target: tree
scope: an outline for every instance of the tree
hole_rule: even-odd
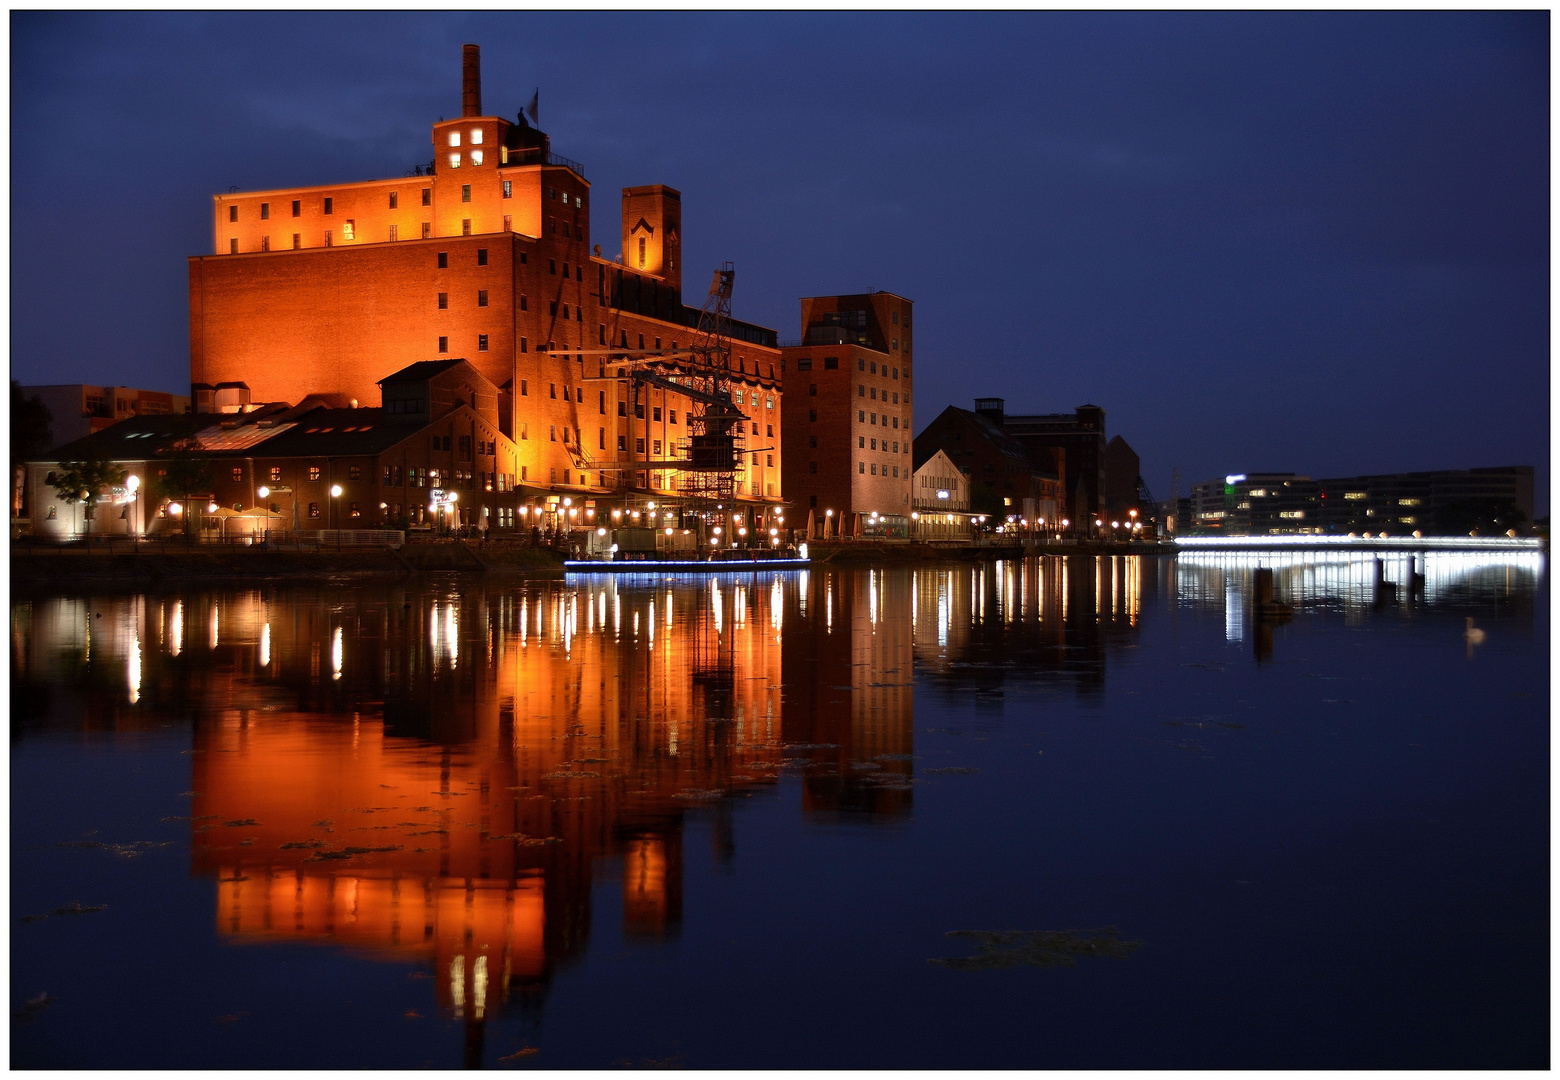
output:
[[[183,502],[184,531],[192,529],[190,507],[192,496],[208,494],[214,490],[216,481],[214,464],[194,437],[179,440],[159,456],[161,474],[152,482],[158,496]]]
[[[38,396],[25,398],[19,383],[13,380],[11,384],[11,429],[12,509],[13,515],[24,508],[19,493],[26,489],[25,462],[50,448],[52,415]]]
[[[61,500],[70,506],[80,501],[86,505],[86,531],[89,535],[95,506],[104,489],[124,484],[128,471],[107,458],[89,458],[83,460],[61,462],[51,481]]]

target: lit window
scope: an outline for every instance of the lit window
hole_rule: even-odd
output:
[[[512,181],[506,179],[502,184],[502,197],[507,199],[512,197]]]
[[[355,221],[350,219],[344,223],[343,230],[343,240],[354,240],[355,226]]]
[[[470,137],[470,141],[473,146],[483,144],[483,131],[479,128],[471,130]]]
[[[449,166],[453,169],[457,169],[460,167],[461,157],[460,153],[451,153],[449,156]]]
[[[470,152],[470,158],[472,166],[479,166],[483,164],[484,156],[483,151],[479,150],[474,150]]]
[[[450,131],[448,138],[448,144],[452,147],[457,147],[461,145],[460,135],[458,131]]]

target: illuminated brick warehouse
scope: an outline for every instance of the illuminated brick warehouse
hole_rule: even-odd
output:
[[[809,535],[816,537],[865,536],[907,538],[911,516],[912,434],[911,300],[880,290],[865,294],[804,298],[801,303],[802,339],[783,348],[787,393],[784,399],[784,444],[790,449],[783,481],[797,520],[810,517]]]
[[[381,381],[419,362],[464,359],[495,389],[498,433],[515,448],[516,490],[461,492],[459,524],[513,521],[497,510],[518,504],[534,512],[572,502],[629,509],[656,500],[677,507],[704,481],[677,467],[691,458],[690,418],[701,406],[682,389],[689,350],[697,347],[707,268],[694,275],[693,307],[683,304],[681,193],[661,184],[622,191],[621,256],[610,261],[591,240],[591,189],[583,165],[552,153],[549,137],[521,114],[512,121],[482,111],[478,46],[464,46],[462,115],[432,125],[433,161],[400,178],[218,195],[213,197],[213,253],[189,259],[191,380],[196,412],[244,412],[265,403],[317,401],[338,409],[379,407]],[[780,350],[773,330],[730,319],[728,387],[742,421],[733,423],[737,465],[726,496],[756,525],[782,507]],[[384,487],[381,469],[351,498],[365,507],[406,505],[415,524],[421,500]],[[476,470],[451,458],[435,486],[461,487]]]

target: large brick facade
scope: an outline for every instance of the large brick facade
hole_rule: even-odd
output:
[[[544,492],[571,491],[632,497],[676,497],[683,475],[663,463],[685,455],[689,401],[675,392],[634,382],[621,365],[660,353],[672,368],[697,337],[698,311],[681,301],[681,193],[661,185],[624,189],[621,262],[591,253],[590,185],[580,164],[552,155],[547,135],[523,122],[470,113],[432,126],[433,160],[426,173],[390,180],[214,196],[213,254],[190,258],[191,375],[197,410],[319,397],[339,407],[379,405],[377,381],[418,361],[464,357],[499,389],[498,427],[515,442],[526,483]],[[773,331],[739,322],[733,324],[732,373],[744,414],[745,467],[738,479],[738,500],[774,505],[783,501],[780,438],[780,356]]]

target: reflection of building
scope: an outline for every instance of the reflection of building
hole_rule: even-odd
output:
[[[1103,690],[1108,646],[1127,643],[1136,631],[1145,594],[1153,595],[1160,563],[1151,557],[1042,557],[914,571],[914,641],[917,666],[928,674],[932,685],[963,692],[974,688],[978,701],[998,701],[1008,684],[1055,683],[1085,695]]]
[[[784,488],[794,505],[812,511],[815,535],[868,534],[907,537],[911,502],[912,383],[911,342],[912,301],[886,292],[802,299],[802,340],[784,348],[782,366],[788,392],[784,400],[784,439],[789,451]]]
[[[907,813],[911,807],[913,676],[909,606],[911,573],[902,568],[847,571],[821,569],[809,575],[813,580],[805,612],[787,628],[782,645],[785,678],[784,743],[797,744],[787,755],[805,754],[813,763],[805,773],[804,808],[815,813],[868,813],[884,815]]]
[[[912,696],[906,575],[802,573],[638,586],[614,577],[431,593],[396,586],[23,603],[13,610],[19,734],[43,719],[110,729],[197,715],[191,758],[193,869],[215,881],[217,930],[235,942],[316,941],[434,965],[441,1007],[475,1025],[514,998],[543,993],[554,970],[580,954],[591,932],[591,890],[603,867],[621,866],[624,935],[634,940],[675,936],[682,918],[684,819],[690,811],[714,814],[717,858],[735,854],[730,794],[775,781],[786,762],[805,771],[805,807],[896,814],[909,807]],[[824,697],[793,697],[788,665],[823,674]],[[73,696],[39,698],[65,676]],[[816,665],[804,657],[808,643],[820,649]]]

